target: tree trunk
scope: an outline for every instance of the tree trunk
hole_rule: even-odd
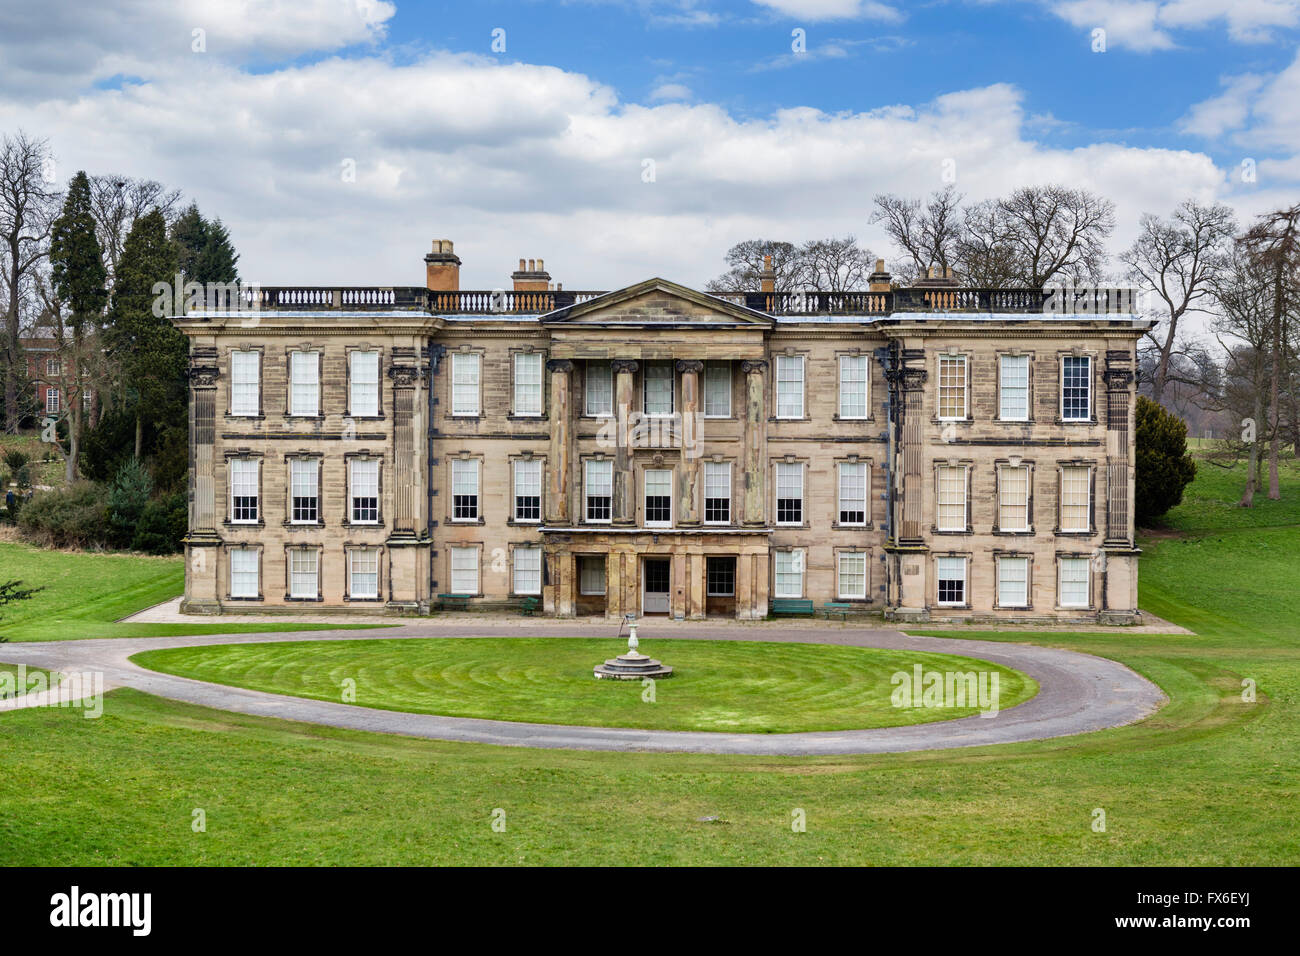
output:
[[[137,460],[141,459],[142,445],[143,423],[141,410],[137,410],[135,418],[134,457]]]
[[[1281,435],[1280,426],[1280,377],[1283,360],[1282,339],[1282,330],[1285,317],[1284,288],[1284,259],[1279,259],[1275,279],[1273,318],[1273,343],[1270,382],[1270,422],[1271,430],[1269,452],[1269,500],[1280,500],[1280,489],[1278,463]]]
[[[1245,508],[1252,508],[1254,495],[1256,489],[1260,459],[1259,451],[1260,443],[1256,435],[1256,440],[1251,442],[1248,460],[1247,476],[1246,485],[1239,506]],[[1254,408],[1255,422],[1259,421],[1263,411],[1261,397],[1257,388]]]

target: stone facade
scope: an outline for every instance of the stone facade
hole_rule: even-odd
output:
[[[241,310],[176,317],[191,343],[191,507],[185,610],[196,612],[311,608],[426,611],[441,604],[494,606],[534,596],[549,614],[766,617],[775,599],[833,602],[914,620],[1135,620],[1137,565],[1132,513],[1135,344],[1145,325],[1129,314],[955,309],[943,295],[890,289],[887,276],[874,275],[871,294],[790,304],[767,291],[717,298],[657,278],[613,293],[565,293],[551,286],[541,260],[521,262],[512,294],[459,292],[452,243],[440,240],[427,258],[430,290],[261,290]]]

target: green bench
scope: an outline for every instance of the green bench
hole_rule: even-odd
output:
[[[537,597],[525,597],[519,603],[519,607],[520,611],[523,616],[533,616],[539,610],[540,602]]]
[[[468,608],[468,603],[472,596],[464,594],[438,594],[439,608],[446,610],[464,610]]]
[[[771,600],[771,615],[776,617],[785,616],[815,616],[814,603],[811,599],[778,599]]]
[[[826,619],[830,620],[832,615],[838,614],[841,620],[847,620],[847,615],[852,614],[863,613],[866,609],[862,605],[844,602],[825,602],[821,605],[821,609],[825,615]]]
[[[540,600],[536,597],[524,597],[524,598],[501,601],[481,601],[473,607],[483,610],[517,610],[524,616],[534,616],[540,608]],[[438,594],[438,605],[440,610],[469,610],[469,602],[473,596],[462,594]]]

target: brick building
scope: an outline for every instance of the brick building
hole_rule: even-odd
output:
[[[552,282],[542,260],[521,260],[510,290],[462,291],[453,243],[439,239],[426,257],[425,288],[247,288],[229,307],[174,318],[191,345],[191,511],[184,609],[193,612],[317,608],[426,611],[440,603],[495,604],[534,596],[556,616],[643,614],[764,618],[775,599],[843,603],[902,619],[1133,620],[1137,614],[1137,563],[1132,512],[1135,345],[1145,326],[1120,291],[967,290],[946,277],[896,289],[880,263],[867,291],[834,294],[773,292],[770,274],[753,292],[714,296],[657,278],[612,292],[568,291]]]

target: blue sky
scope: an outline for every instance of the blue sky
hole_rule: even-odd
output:
[[[518,257],[542,257],[568,287],[608,287],[657,274],[697,284],[720,271],[726,246],[753,235],[799,239],[852,233],[882,256],[894,254],[870,217],[872,194],[896,192],[920,196],[942,186],[940,168],[952,163],[958,189],[973,201],[1031,182],[1065,182],[1102,192],[1118,204],[1117,252],[1130,241],[1142,212],[1167,213],[1184,197],[1230,202],[1244,220],[1269,206],[1300,199],[1299,0],[731,0],[422,3],[378,0],[121,0],[110,7],[78,0],[51,0],[0,11],[0,127],[50,137],[63,179],[78,168],[156,178],[183,190],[232,227],[247,279],[269,282],[418,284],[429,239],[452,238],[463,258],[466,288],[499,285]],[[505,30],[505,52],[491,49],[496,28]],[[804,30],[805,52],[792,51],[794,30]],[[1244,160],[1255,162],[1254,178],[1240,175]]]

